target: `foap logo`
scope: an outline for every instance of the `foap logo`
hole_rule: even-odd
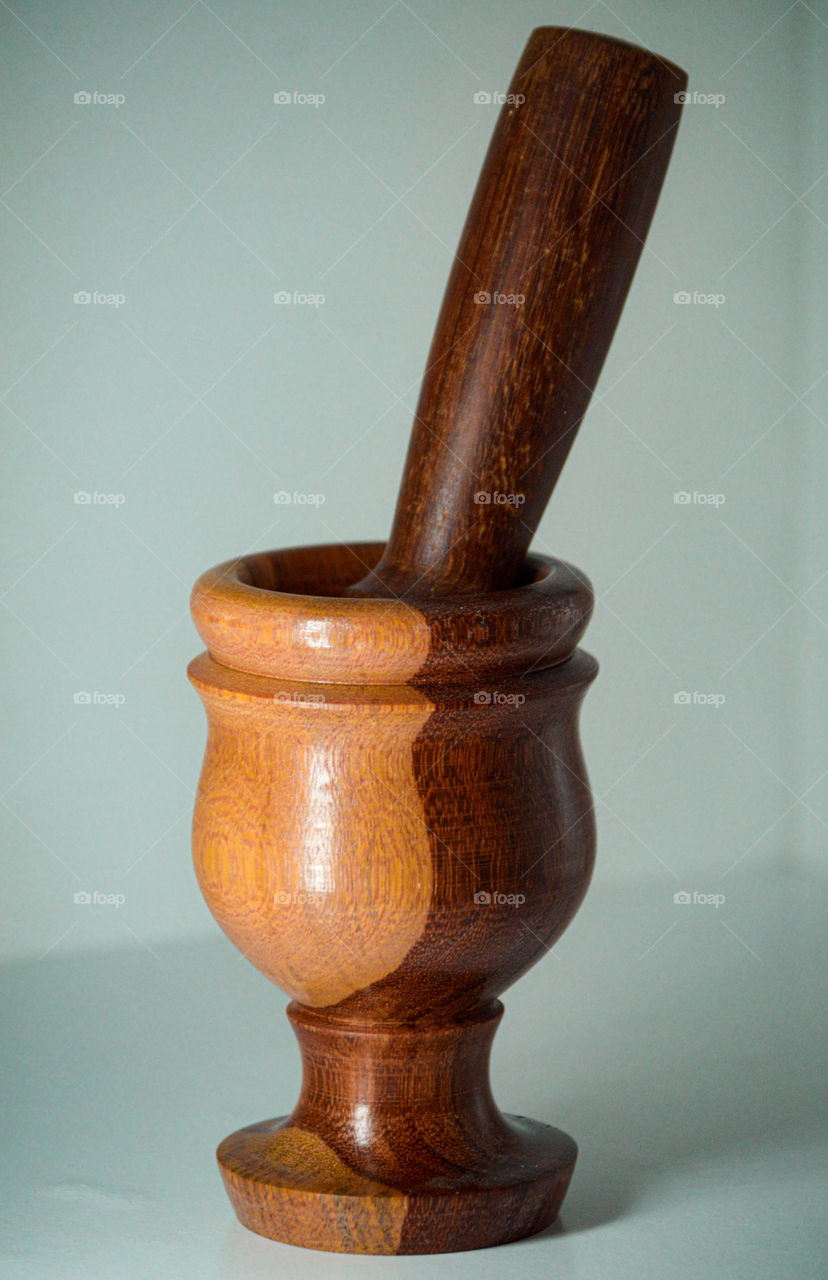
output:
[[[323,906],[326,896],[320,892],[308,891],[298,891],[290,892],[277,890],[274,894],[274,903],[279,906],[298,905]]]
[[[503,493],[499,491],[479,491],[474,494],[474,505],[490,505],[503,506],[508,505],[517,508],[521,507],[525,502],[525,493]]]
[[[121,293],[106,293],[97,290],[93,291],[80,290],[73,294],[74,305],[111,306],[117,310],[125,303],[126,299],[125,295]]]
[[[107,493],[96,491],[76,491],[73,495],[73,501],[75,505],[113,507],[118,508],[125,503],[125,495],[121,493]]]
[[[474,303],[478,305],[505,305],[519,307],[523,306],[526,300],[525,295],[521,293],[507,293],[496,291],[492,293],[485,291],[478,291],[473,296]]]
[[[491,891],[479,890],[474,893],[474,901],[476,905],[485,906],[510,906],[514,907],[524,905],[527,899],[524,894],[516,893],[505,893],[495,890]]]
[[[726,296],[722,293],[707,293],[700,291],[679,290],[673,294],[673,302],[677,305],[689,305],[712,306],[715,310],[726,303]]]
[[[76,91],[73,98],[75,105],[91,106],[105,106],[114,107],[117,111],[125,102],[125,95],[118,93],[109,93],[96,90],[92,91]]]
[[[317,309],[325,304],[326,297],[325,293],[306,293],[296,290],[292,291],[282,290],[274,293],[273,300],[275,305],[285,305],[308,306]]]
[[[673,894],[673,901],[675,905],[691,905],[712,906],[717,909],[726,903],[725,895],[704,893],[697,891],[679,891]]]
[[[273,496],[274,504],[279,505],[314,506],[318,507],[324,504],[326,500],[326,495],[322,493],[308,493],[296,491],[276,491]]]
[[[674,705],[695,706],[711,706],[718,709],[726,702],[725,694],[710,692],[697,691],[679,691],[674,693],[673,700]]]
[[[324,704],[326,700],[324,693],[312,692],[313,693],[288,690],[279,690],[273,696],[273,700],[279,704],[298,706]]]
[[[525,702],[525,694],[509,693],[498,691],[479,690],[475,692],[473,696],[474,705],[482,706],[521,707]]]
[[[501,91],[481,91],[474,92],[473,97],[474,105],[509,105],[517,108],[525,103],[525,95],[521,94],[505,93]]]
[[[696,491],[678,491],[673,494],[673,501],[675,505],[709,506],[716,509],[725,504],[726,496],[722,493],[707,493]]]
[[[125,894],[105,893],[97,890],[95,891],[79,890],[73,896],[74,905],[95,906],[109,906],[119,908],[126,902]]]
[[[311,93],[295,90],[291,91],[283,90],[274,93],[273,98],[274,105],[285,106],[293,105],[308,106],[318,109],[326,102],[326,95],[322,93]]]
[[[76,691],[73,695],[74,704],[80,706],[105,706],[119,709],[125,702],[125,695],[118,693],[107,693],[96,691]]]
[[[712,106],[717,109],[725,104],[726,96],[721,93],[709,93],[698,91],[691,92],[687,91],[675,92],[673,96],[675,104],[690,106]]]

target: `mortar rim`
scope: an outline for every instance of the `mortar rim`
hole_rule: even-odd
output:
[[[594,595],[588,579],[570,563],[531,552],[526,561],[526,582],[508,590],[417,601],[347,597],[341,593],[380,560],[383,542],[299,546],[247,554],[209,568],[194,584],[190,603],[193,620],[212,658],[223,665],[252,674],[323,683],[377,684],[466,683],[495,672],[504,678],[559,664],[572,654],[591,616]]]

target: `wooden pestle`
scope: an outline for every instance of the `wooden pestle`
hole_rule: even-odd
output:
[[[682,69],[642,48],[586,31],[549,27],[533,31],[513,79],[494,132],[451,271],[423,381],[391,534],[381,561],[347,594],[417,599],[506,589],[517,582],[530,544],[590,400],[638,262],[670,158],[687,78]]]

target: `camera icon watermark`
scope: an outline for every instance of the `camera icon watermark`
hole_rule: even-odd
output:
[[[74,293],[73,298],[74,305],[85,305],[112,306],[117,310],[127,301],[123,293],[106,293],[97,290],[93,291],[79,290]]]
[[[275,105],[284,106],[292,105],[309,106],[319,109],[326,101],[326,95],[322,93],[310,93],[296,90],[292,91],[282,90],[273,93],[273,101]]]
[[[297,491],[286,491],[282,490],[274,492],[273,499],[275,505],[315,506],[319,507],[325,503],[327,496],[323,493],[309,493]]]
[[[525,704],[526,698],[524,694],[516,693],[509,693],[496,690],[479,690],[473,694],[473,704],[480,706],[519,707]]]
[[[698,91],[680,91],[673,94],[674,103],[684,105],[712,106],[716,109],[725,104],[726,96],[721,93],[709,93]]]
[[[679,290],[673,293],[673,302],[677,305],[691,305],[712,306],[715,310],[726,303],[726,296],[722,293],[707,293],[700,291]]]
[[[96,490],[91,492],[87,491],[76,491],[73,495],[74,505],[115,507],[116,509],[125,503],[125,495],[121,493],[104,493]]]
[[[524,94],[505,93],[501,91],[490,91],[480,90],[473,94],[474,105],[507,105],[518,107],[525,103],[526,99]]]
[[[710,506],[716,509],[725,504],[726,496],[722,493],[707,493],[696,491],[678,491],[673,494],[673,501],[675,505],[685,505]]]
[[[525,493],[503,493],[499,491],[479,491],[474,494],[473,501],[475,505],[488,505],[520,507],[526,502]]]
[[[675,905],[693,905],[712,906],[717,910],[727,901],[724,894],[709,894],[698,892],[679,891],[673,894],[673,901]]]
[[[299,706],[324,704],[326,700],[325,695],[319,692],[305,692],[290,690],[280,690],[273,694],[273,701],[283,705]]]
[[[73,100],[75,105],[85,105],[110,106],[119,109],[126,101],[125,95],[118,93],[106,93],[98,90],[86,91],[81,90],[74,93]]]
[[[673,698],[674,705],[680,705],[711,706],[717,709],[724,705],[726,698],[725,694],[711,692],[707,693],[699,691],[679,691],[674,693]]]
[[[498,291],[492,293],[485,291],[478,291],[473,296],[474,303],[478,305],[505,305],[519,307],[525,304],[526,298],[524,294],[520,293],[506,293]]]
[[[74,893],[73,900],[75,905],[109,906],[117,909],[124,905],[126,898],[124,894],[106,893],[99,891],[80,890]]]
[[[74,704],[80,706],[109,706],[119,709],[126,701],[125,695],[118,693],[107,693],[96,691],[76,691],[73,695]]]
[[[521,893],[505,893],[495,890],[491,891],[479,890],[474,892],[474,904],[479,905],[511,906],[516,907],[525,904],[526,896]]]
[[[325,896],[322,892],[308,891],[276,891],[273,896],[274,905],[281,906],[298,905],[320,907],[324,904]]]
[[[297,290],[291,291],[281,290],[274,293],[273,298],[274,305],[286,305],[309,306],[317,309],[326,303],[326,297],[325,293],[305,293]]]

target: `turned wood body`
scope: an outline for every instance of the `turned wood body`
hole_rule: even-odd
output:
[[[575,1144],[551,1127],[500,1115],[488,1090],[488,1048],[501,1009],[496,998],[555,942],[575,914],[588,885],[595,854],[592,806],[577,733],[578,705],[597,668],[591,656],[572,650],[589,617],[592,591],[581,575],[554,561],[531,557],[520,589],[426,606],[342,598],[359,562],[375,563],[382,546],[305,548],[250,557],[206,573],[193,591],[193,613],[209,651],[193,661],[189,673],[207,709],[209,734],[194,818],[193,852],[200,886],[217,921],[245,956],[296,1001],[291,1011],[305,1061],[303,1093],[293,1116],[237,1133],[219,1149],[224,1178],[242,1221],[265,1234],[323,1248],[385,1253],[470,1248],[534,1231],[555,1216],[574,1164]],[[332,1196],[339,1226],[331,1228]]]

